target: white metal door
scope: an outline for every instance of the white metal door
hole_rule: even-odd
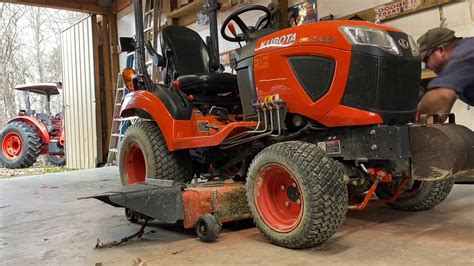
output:
[[[90,16],[62,32],[61,37],[63,89],[65,113],[65,145],[68,168],[81,169],[96,167],[98,154],[97,133],[96,96],[97,86],[96,82],[97,64],[96,62],[97,54],[95,35],[95,16]]]

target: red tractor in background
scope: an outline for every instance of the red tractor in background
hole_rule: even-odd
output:
[[[134,52],[138,70],[126,69],[123,73],[128,88],[134,92],[125,95],[121,108],[121,117],[136,116],[142,118],[127,129],[119,153],[119,166],[123,189],[95,197],[114,206],[126,207],[127,218],[132,221],[139,217],[153,218],[170,224],[183,219],[185,226],[192,226],[199,216],[195,213],[205,213],[196,225],[197,235],[216,231],[214,225],[237,218],[239,211],[249,209],[258,228],[275,244],[290,248],[310,247],[327,241],[344,222],[347,210],[363,210],[377,195],[378,201],[400,210],[427,210],[441,203],[449,194],[456,175],[474,173],[474,135],[472,131],[454,123],[454,116],[449,114],[449,123],[443,124],[438,115],[423,116],[416,123],[416,109],[419,98],[421,64],[416,44],[409,35],[396,28],[362,21],[332,21],[312,23],[281,30],[273,29],[273,14],[268,8],[256,5],[246,5],[231,13],[223,23],[220,31],[223,38],[240,45],[231,59],[231,65],[237,74],[224,73],[219,61],[216,11],[220,6],[213,0],[209,0],[207,7],[210,19],[210,37],[205,44],[198,33],[186,27],[170,25],[161,30],[161,56],[144,38],[141,0],[135,0],[136,38],[120,38],[122,51]],[[245,181],[243,199],[223,191],[227,185],[211,180],[197,189],[195,179]],[[163,83],[156,83],[150,79],[145,61],[145,47],[157,66],[162,67]],[[255,25],[247,25],[240,17],[244,12],[264,12]],[[224,197],[230,205],[240,202],[244,204],[224,210],[218,208]]]
[[[65,165],[66,161],[64,150],[64,135],[63,124],[64,120],[63,111],[52,115],[50,106],[51,96],[60,95],[59,91],[62,87],[62,83],[39,83],[41,84],[21,85],[14,88],[16,90],[26,92],[25,99],[25,105],[26,109],[20,109],[18,116],[7,122],[6,126],[1,129],[0,136],[2,152],[0,154],[0,162],[4,167],[11,168],[27,168],[33,165],[40,154],[47,154],[48,161],[52,164],[58,166]],[[46,100],[45,113],[38,113],[30,108],[29,93],[33,93],[45,96]]]

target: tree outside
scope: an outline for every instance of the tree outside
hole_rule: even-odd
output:
[[[0,3],[0,127],[4,126],[8,120],[17,115],[19,108],[24,108],[24,94],[14,91],[15,86],[27,83],[39,83],[62,82],[60,35],[62,31],[88,15],[89,14],[20,5]],[[44,111],[45,105],[45,97],[30,94],[31,109]],[[52,113],[56,113],[62,110],[62,99],[52,99],[51,108]]]

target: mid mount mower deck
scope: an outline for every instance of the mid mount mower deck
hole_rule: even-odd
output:
[[[164,27],[161,32],[161,56],[143,38],[143,20],[141,0],[135,0],[136,38],[121,38],[122,51],[134,52],[138,68],[123,70],[125,83],[133,91],[124,98],[121,109],[121,117],[137,116],[142,119],[128,128],[119,151],[119,167],[123,189],[95,197],[113,205],[127,208],[128,218],[133,221],[137,215],[170,223],[183,220],[185,227],[196,226],[206,232],[222,222],[252,216],[257,227],[274,244],[289,248],[305,248],[325,243],[344,222],[347,210],[363,210],[375,194],[379,200],[398,210],[421,211],[435,207],[448,196],[457,175],[472,175],[474,166],[474,135],[472,131],[455,123],[453,114],[446,123],[437,115],[426,115],[416,119],[416,109],[419,99],[421,63],[416,44],[410,36],[396,28],[362,21],[331,21],[312,23],[280,30],[273,28],[274,11],[259,5],[246,5],[233,12],[223,23],[220,33],[225,40],[240,43],[230,63],[237,75],[223,72],[219,60],[216,12],[219,6],[212,0],[207,5],[210,21],[210,37],[206,44],[197,33],[185,27],[172,25]],[[163,84],[151,80],[145,65],[145,47],[163,75]],[[239,16],[248,12],[264,12],[254,26],[247,25]],[[234,185],[210,182],[197,186],[189,182],[204,176],[226,181]],[[249,208],[244,212],[239,212],[225,204],[228,195]]]

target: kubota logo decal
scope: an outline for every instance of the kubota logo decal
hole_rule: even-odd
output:
[[[285,35],[262,41],[257,49],[258,50],[259,50],[271,47],[287,47],[293,44],[296,40],[296,33],[292,33],[292,34]]]

